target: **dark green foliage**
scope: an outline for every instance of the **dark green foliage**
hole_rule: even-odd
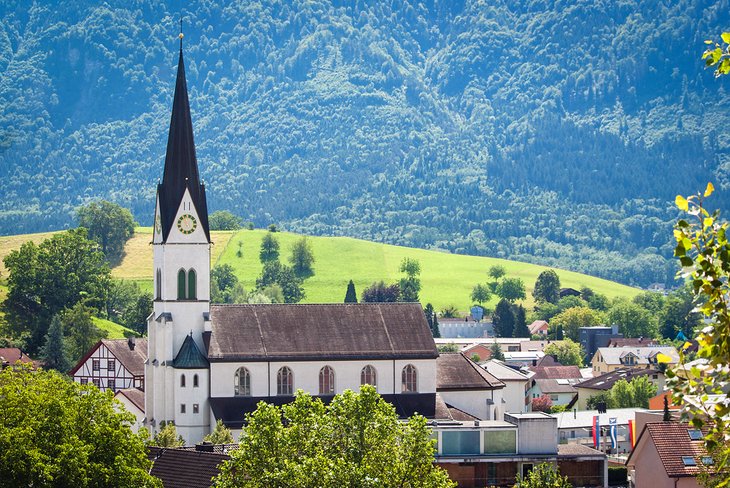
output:
[[[653,338],[657,336],[658,330],[658,323],[657,318],[637,304],[627,301],[617,301],[609,310],[607,314],[609,323],[619,325],[619,332],[623,333],[625,337],[632,338],[644,337],[647,338]]]
[[[296,276],[302,279],[308,278],[314,275],[313,266],[315,259],[311,243],[305,236],[295,242],[292,247],[292,253],[289,259],[293,271]]]
[[[607,408],[615,408],[613,400],[610,391],[604,391],[600,393],[595,394],[588,398],[587,402],[587,410],[596,410],[599,403],[605,403]]]
[[[63,325],[58,316],[54,316],[49,327],[48,332],[45,337],[45,342],[40,352],[40,356],[43,361],[44,367],[48,369],[54,369],[62,373],[66,373],[72,365],[67,356],[65,340],[63,332]]]
[[[626,486],[628,478],[627,475],[627,468],[624,466],[608,466],[608,482],[609,486]]]
[[[492,321],[494,325],[494,333],[495,337],[512,337],[513,335],[515,323],[515,319],[511,303],[505,299],[501,299],[496,306],[495,311],[492,317]]]
[[[259,257],[261,263],[265,265],[272,262],[278,261],[280,245],[278,239],[273,234],[274,231],[269,230],[262,239]]]
[[[573,484],[569,481],[567,476],[561,476],[558,468],[550,463],[545,463],[535,466],[524,479],[519,473],[516,479],[517,482],[514,488],[572,488]]]
[[[530,332],[527,324],[526,313],[525,309],[522,305],[518,305],[513,308],[515,323],[515,327],[513,332],[513,336],[517,338],[530,338]]]
[[[441,310],[441,317],[444,318],[455,318],[458,316],[458,312],[457,308],[453,305],[450,305]]]
[[[495,341],[490,347],[491,356],[490,357],[490,358],[502,361],[506,360],[503,352],[499,343]]]
[[[399,301],[401,293],[398,283],[387,285],[382,281],[374,283],[363,291],[361,300],[363,303],[370,302],[394,302]]]
[[[437,315],[431,303],[428,303],[424,308],[424,313],[433,337],[436,338],[440,338],[441,336],[439,328]]]
[[[302,280],[295,275],[290,267],[283,265],[277,261],[274,261],[265,263],[261,274],[256,281],[257,290],[262,291],[274,284],[278,285],[281,289],[285,303],[297,303],[305,297],[305,293],[302,287]]]
[[[218,210],[209,215],[209,226],[210,230],[238,230],[242,227],[243,219],[226,210]]]
[[[220,290],[226,290],[234,287],[238,283],[238,279],[235,274],[232,266],[228,264],[215,265],[211,271],[211,279],[215,279]]]
[[[131,281],[119,280],[111,280],[107,289],[105,306],[107,319],[125,326],[133,330],[142,336],[146,331],[146,319],[152,311],[152,295],[148,292],[143,292],[137,283]]]
[[[470,296],[471,300],[476,303],[481,305],[489,300],[491,296],[491,292],[489,286],[481,284],[474,285],[474,287]]]
[[[532,294],[536,302],[545,302],[554,304],[558,304],[560,289],[560,280],[557,274],[553,269],[542,271],[536,280]]]
[[[677,193],[701,186],[714,174],[723,175],[725,148],[716,128],[728,126],[727,96],[707,73],[699,73],[691,46],[701,45],[701,32],[719,32],[724,16],[706,12],[707,2],[669,3],[660,7],[641,1],[566,4],[493,2],[486,8],[477,2],[406,2],[294,3],[288,2],[190,3],[184,15],[196,20],[186,27],[185,48],[197,152],[211,208],[226,209],[263,227],[272,222],[312,234],[351,235],[383,242],[526,260],[638,284],[672,281],[675,267],[667,240],[675,214],[667,203]],[[0,70],[15,82],[0,87],[3,111],[0,115],[0,234],[63,228],[70,224],[73,209],[92,196],[112,195],[149,226],[154,202],[153,178],[159,176],[166,141],[176,54],[176,8],[85,2],[22,5],[8,1],[2,5],[4,42],[0,43]],[[717,205],[728,208],[726,191]],[[245,34],[230,35],[245,25]]]
[[[99,244],[108,261],[115,263],[121,259],[126,241],[134,234],[135,223],[131,212],[117,204],[102,200],[97,202],[93,202],[78,208],[77,215],[79,226],[87,229],[89,239],[93,240]]]
[[[9,331],[14,338],[26,337],[26,349],[33,355],[41,345],[53,316],[83,300],[86,305],[102,310],[105,302],[105,293],[109,285],[110,275],[108,267],[97,243],[86,238],[86,229],[80,228],[56,234],[38,245],[29,242],[22,245],[20,249],[11,252],[3,259],[8,272],[8,294],[2,305]],[[66,334],[73,332],[66,326]]]
[[[344,303],[358,303],[357,296],[354,283],[351,279],[347,286],[346,294],[345,296]]]
[[[399,287],[401,292],[400,301],[407,302],[419,302],[419,293],[421,289],[421,284],[419,276],[421,271],[420,264],[417,260],[409,258],[404,258],[399,267],[399,271],[407,275],[399,280]]]
[[[72,307],[64,310],[59,315],[60,321],[67,338],[68,354],[72,363],[74,363],[83,357],[97,341],[107,336],[106,332],[96,327],[92,320],[93,310],[79,302]]]
[[[147,292],[141,292],[136,296],[134,301],[127,307],[122,315],[121,320],[122,325],[133,330],[140,335],[145,335],[147,326],[146,321],[153,309],[152,293]]]
[[[671,421],[671,414],[669,409],[668,400],[668,395],[664,395],[663,400],[663,421],[666,422]]]
[[[501,280],[497,286],[496,293],[500,298],[513,302],[517,300],[522,300],[526,298],[524,282],[519,278],[510,278],[508,277]]]

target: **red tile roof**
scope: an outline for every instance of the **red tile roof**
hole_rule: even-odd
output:
[[[702,457],[708,455],[702,440],[695,441],[691,440],[688,431],[694,429],[686,423],[664,422],[648,423],[642,433],[632,454],[627,461],[627,465],[632,459],[633,453],[637,453],[640,442],[650,442],[655,446],[667,476],[671,478],[696,476],[703,468]],[[692,457],[697,466],[684,466],[683,457]]]
[[[7,362],[9,366],[15,363],[15,362],[20,361],[23,363],[32,363],[32,360],[18,348],[0,348],[0,364]]]

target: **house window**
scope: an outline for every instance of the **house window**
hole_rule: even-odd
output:
[[[99,388],[100,384],[100,380],[98,378],[94,378],[93,380],[92,378],[92,382],[95,387]]]
[[[291,369],[285,366],[280,368],[277,374],[277,395],[293,395],[293,375]]]
[[[408,364],[403,368],[402,373],[402,393],[408,393],[417,392],[417,372],[416,368],[412,364]]]
[[[193,387],[199,387],[199,379],[198,374],[195,374],[193,378]]]
[[[186,379],[184,374],[183,373],[180,377],[180,387],[182,388],[186,387]]]
[[[194,269],[190,269],[188,273],[188,286],[187,299],[191,300],[195,300],[197,298],[196,289],[196,273]]]
[[[696,466],[696,462],[694,458],[691,456],[683,456],[682,459],[684,466]]]
[[[198,414],[199,412],[199,404],[193,404],[193,414]]]
[[[100,360],[98,359],[93,359],[92,362],[92,371],[99,371],[100,369]]]
[[[551,401],[553,401],[554,402],[559,400],[559,396],[557,395],[555,395],[551,394],[550,397]]]
[[[81,378],[80,380],[80,384],[84,385],[88,384],[88,378]]]
[[[108,379],[107,384],[108,389],[114,391],[116,386],[115,381],[114,379]]]
[[[181,414],[185,414],[186,412],[186,404],[181,404],[180,407],[180,412]]]
[[[240,367],[236,372],[234,378],[234,395],[239,396],[251,396],[250,381],[250,376],[249,371],[244,367]]]
[[[377,386],[377,376],[376,369],[371,365],[366,365],[361,372],[361,385],[368,384],[373,386]]]
[[[110,371],[114,371],[115,369],[115,360],[113,359],[108,359],[107,362],[107,370]]]
[[[326,366],[320,369],[319,376],[319,395],[330,395],[334,394],[334,371],[330,366]]]
[[[138,389],[144,389],[144,382],[143,378],[134,378],[134,387]]]
[[[157,300],[161,300],[162,275],[161,270],[162,269],[157,269],[156,276],[156,298]]]

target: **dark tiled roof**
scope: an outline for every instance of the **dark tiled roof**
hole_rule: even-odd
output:
[[[27,355],[23,354],[21,350],[17,348],[0,348],[0,364],[6,364],[11,365],[20,360],[23,363],[32,363],[32,361]]]
[[[535,383],[539,386],[542,393],[547,394],[570,393],[575,393],[576,391],[573,385],[567,384],[563,384],[559,383],[557,379],[536,379]]]
[[[145,396],[144,391],[140,390],[136,388],[127,388],[118,390],[115,395],[122,395],[124,396],[141,411],[145,413]]]
[[[210,404],[216,420],[222,420],[227,427],[233,429],[240,429],[244,423],[245,414],[256,410],[257,404],[261,401],[275,405],[283,405],[293,401],[294,396],[283,396],[260,397],[214,397],[210,399]],[[418,413],[428,418],[434,418],[436,414],[436,393],[415,393],[413,394],[381,394],[382,398],[394,406],[399,417],[406,418]],[[321,399],[326,405],[332,400],[333,396],[314,396]]]
[[[212,332],[208,352],[208,360],[215,361],[315,360],[325,357],[330,360],[347,359],[436,359],[438,353],[421,306],[415,303],[368,303],[364,304],[310,304],[302,305],[280,304],[232,305],[211,305]]]
[[[535,367],[531,368],[532,370],[536,370],[536,368],[544,367],[549,366],[562,366],[562,364],[558,362],[555,355],[546,355],[538,361]]]
[[[188,335],[185,339],[180,349],[173,362],[173,367],[179,369],[199,369],[208,368],[208,362],[196,344],[191,335]]]
[[[661,373],[657,370],[651,369],[620,368],[608,373],[607,373],[588,379],[577,384],[574,386],[581,388],[586,388],[598,390],[609,390],[615,383],[621,379],[628,381],[641,376],[648,376]]]
[[[179,56],[177,76],[168,139],[162,183],[158,185],[158,189],[163,237],[166,241],[173,226],[175,217],[186,189],[190,192],[191,198],[201,222],[201,226],[210,242],[205,186],[200,183],[186,83],[184,61],[181,47]]]
[[[219,474],[219,465],[229,459],[228,455],[223,454],[176,449],[162,449],[156,451],[151,474],[162,480],[164,488],[207,488],[213,485],[212,479]]]
[[[582,378],[580,370],[577,366],[547,366],[543,367],[536,367],[531,369],[536,373],[533,379],[578,379]]]
[[[437,361],[437,391],[452,390],[491,390],[505,387],[504,383],[497,379],[481,367],[469,359],[462,353],[441,353]]]
[[[140,376],[144,375],[144,363],[147,358],[147,339],[142,339],[138,338],[133,340],[134,346],[134,350],[130,349],[130,344],[129,339],[119,339],[115,340],[107,339],[102,339],[102,342],[124,367],[134,376]]]
[[[606,457],[606,455],[602,452],[584,445],[578,444],[558,444],[558,457],[593,456]]]
[[[641,442],[650,442],[655,446],[662,464],[669,478],[695,476],[703,469],[702,457],[707,455],[703,440],[694,441],[690,439],[688,431],[692,428],[686,423],[663,422],[648,423],[641,434],[634,449],[627,462],[628,465],[639,448]],[[696,466],[685,466],[682,457],[691,457],[695,460]]]

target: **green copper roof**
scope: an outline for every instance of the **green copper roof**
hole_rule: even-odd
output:
[[[173,362],[173,367],[179,369],[201,369],[208,368],[209,364],[208,361],[202,353],[191,336],[187,336],[184,341],[178,353]]]

